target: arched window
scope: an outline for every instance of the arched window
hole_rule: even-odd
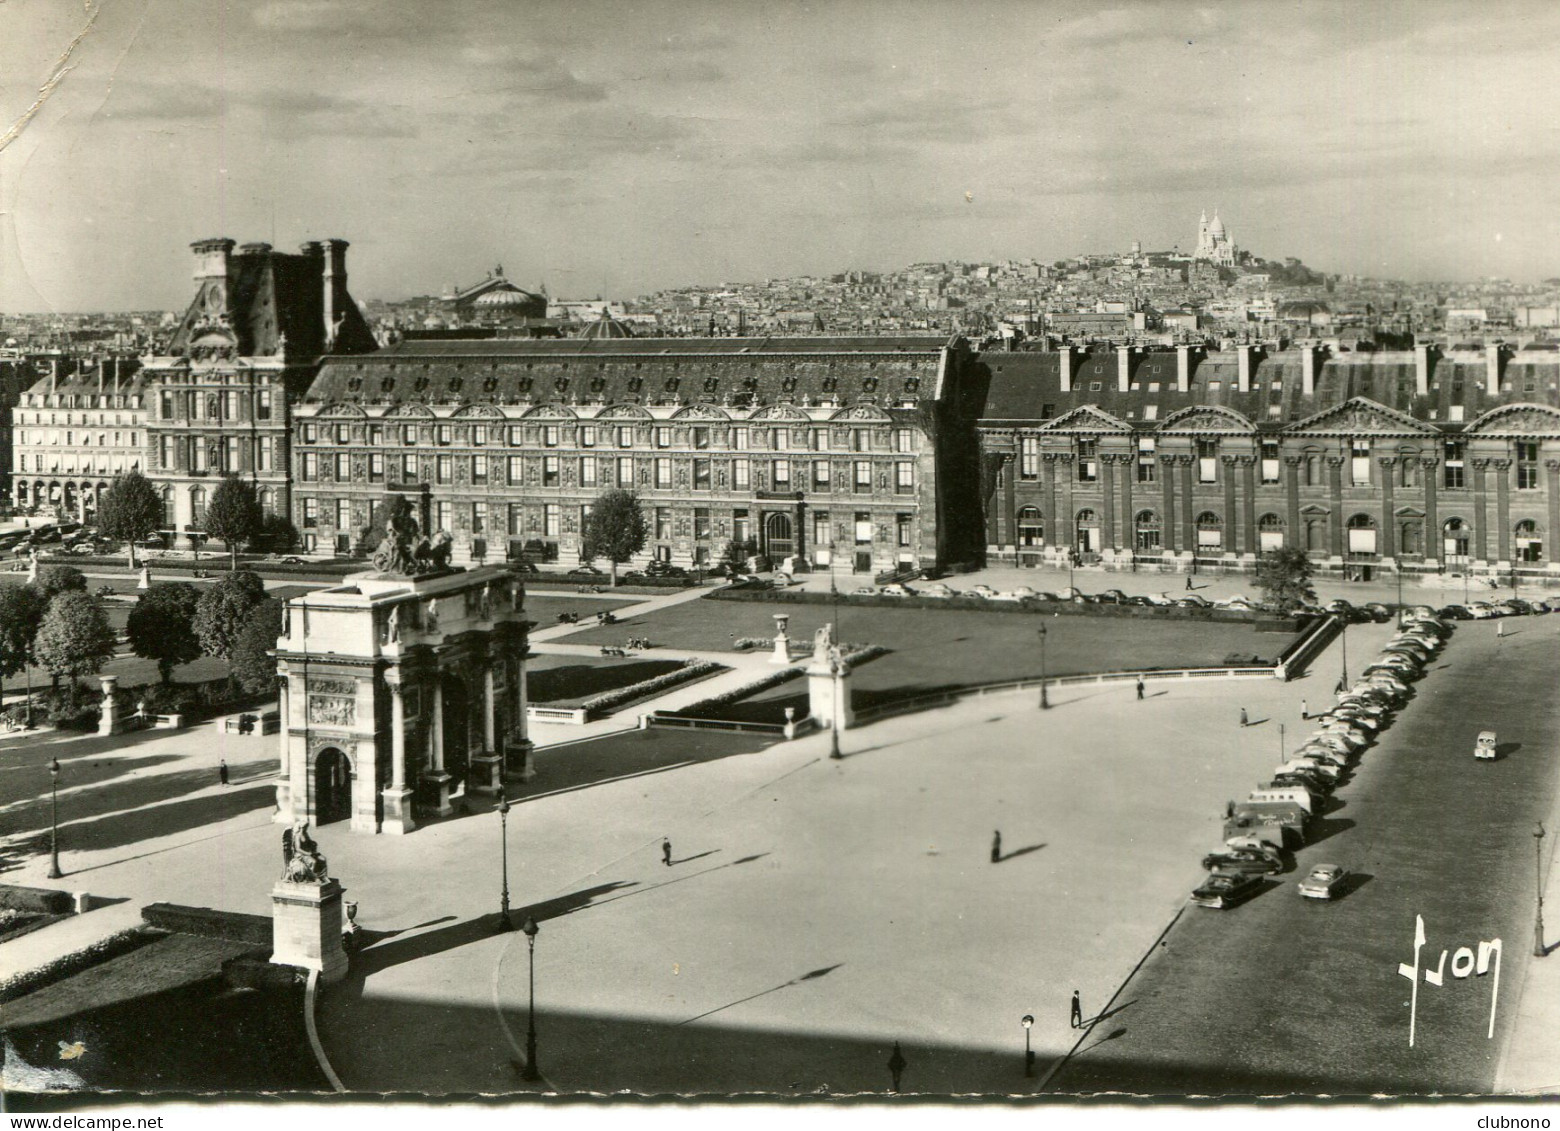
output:
[[[16,499],[18,507],[26,507],[28,504],[28,483],[25,481],[18,481],[16,489]]]
[[[163,529],[173,530],[176,524],[173,488],[165,486],[161,492],[161,498],[163,514]]]
[[[1265,552],[1282,548],[1285,542],[1285,523],[1277,514],[1269,513],[1261,516],[1258,522],[1259,550]]]
[[[1157,514],[1152,511],[1142,511],[1135,516],[1135,549],[1140,552],[1160,552],[1162,544],[1160,524]]]
[[[1085,509],[1078,512],[1076,519],[1076,535],[1075,546],[1078,552],[1083,553],[1095,552],[1100,549],[1099,540],[1099,520],[1096,512],[1091,509]]]
[[[199,486],[195,486],[190,489],[191,522],[194,527],[199,528],[204,527],[207,498],[205,489]]]
[[[1210,511],[1205,511],[1198,515],[1196,520],[1197,532],[1197,546],[1199,550],[1217,550],[1222,548],[1222,521],[1218,515]]]
[[[1377,524],[1375,519],[1367,514],[1356,514],[1347,521],[1347,550],[1350,555],[1375,555],[1378,551]]]
[[[1470,528],[1461,518],[1450,518],[1442,526],[1443,544],[1443,552],[1447,560],[1460,563],[1468,561],[1471,532]]]
[[[1039,509],[1031,506],[1026,506],[1020,510],[1017,517],[1018,529],[1018,543],[1021,547],[1038,548],[1044,546],[1044,519]]]
[[[1320,457],[1314,454],[1307,454],[1304,459],[1304,486],[1317,486],[1320,482],[1319,472],[1320,464]]]
[[[264,488],[258,494],[258,502],[263,515],[270,515],[275,513],[275,499],[274,492],[268,488]]]
[[[1515,528],[1516,557],[1518,561],[1525,563],[1537,563],[1543,561],[1543,543],[1535,521],[1525,520],[1518,523]]]

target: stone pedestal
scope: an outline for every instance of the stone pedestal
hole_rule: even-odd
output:
[[[145,591],[151,588],[152,582],[149,567],[143,564],[139,572],[139,579],[136,587],[138,591]]]
[[[277,882],[272,891],[273,915],[273,953],[270,962],[318,971],[322,982],[338,981],[347,974],[348,960],[342,940],[342,886],[335,878],[316,883]]]
[[[413,790],[404,788],[400,789],[386,788],[381,793],[383,808],[383,817],[380,830],[384,834],[403,835],[417,828],[413,813]]]
[[[502,788],[503,776],[503,759],[500,755],[486,752],[471,759],[470,774],[468,778],[468,790],[475,794],[490,795],[495,794]]]
[[[837,677],[826,665],[814,664],[807,669],[809,701],[809,716],[819,728],[832,728],[838,722],[841,730],[850,729],[854,723],[851,690],[852,675],[848,672]],[[837,710],[835,700],[837,692],[840,699]]]
[[[434,795],[434,811],[439,816],[449,816],[453,811],[449,795],[453,779],[451,775],[442,771],[427,771],[422,776],[422,781]]]
[[[115,693],[118,678],[114,676],[101,676],[102,701],[98,733],[101,737],[118,733],[126,728],[125,722],[119,719],[116,712]]]
[[[512,735],[506,744],[506,758],[505,775],[517,776],[524,780],[529,780],[535,776],[534,755],[534,745],[530,740]]]
[[[774,619],[776,623],[776,633],[773,643],[773,650],[770,662],[776,664],[787,664],[791,662],[789,647],[789,638],[787,633],[789,614],[774,614]]]

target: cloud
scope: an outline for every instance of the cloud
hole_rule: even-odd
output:
[[[132,80],[116,84],[102,114],[108,120],[192,125],[217,121],[233,114],[253,113],[267,125],[289,134],[371,137],[403,137],[416,135],[416,125],[390,108],[358,99],[280,86],[253,91],[231,90],[189,82],[159,82]]]

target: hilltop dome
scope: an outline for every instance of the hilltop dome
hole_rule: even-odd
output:
[[[536,297],[511,284],[507,283],[475,298],[473,305],[482,309],[500,309],[525,306],[536,301]]]
[[[1226,230],[1221,220],[1216,212],[1210,227],[1210,234],[1216,237],[1220,237],[1226,235]]]

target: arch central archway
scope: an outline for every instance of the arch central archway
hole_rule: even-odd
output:
[[[337,747],[329,746],[321,749],[316,756],[314,770],[314,818],[317,826],[347,819],[351,813],[351,765],[345,753]]]
[[[765,522],[765,532],[768,556],[774,559],[789,557],[794,553],[794,525],[790,515],[782,512],[770,513]]]

